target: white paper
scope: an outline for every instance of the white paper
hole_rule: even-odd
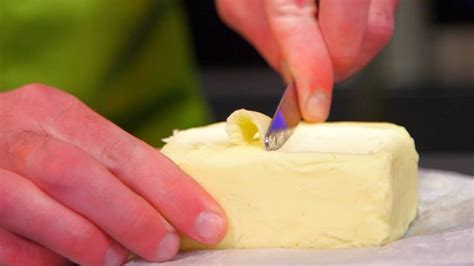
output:
[[[243,265],[247,264],[262,265],[282,265],[347,264],[419,265],[447,264],[452,265],[474,265],[474,177],[451,172],[432,170],[420,170],[419,179],[419,205],[417,217],[410,227],[404,238],[381,247],[342,249],[262,249],[203,251],[180,253],[174,260],[160,265]],[[131,266],[148,265],[158,265],[138,259],[136,259],[126,264]]]

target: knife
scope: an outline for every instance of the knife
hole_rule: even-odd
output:
[[[267,151],[271,151],[279,149],[288,139],[291,135],[294,129],[298,124],[301,120],[302,116],[299,107],[297,93],[296,88],[294,82],[291,82],[287,87],[280,101],[267,131],[264,138],[265,148]]]

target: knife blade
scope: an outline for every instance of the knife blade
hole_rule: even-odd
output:
[[[279,103],[276,110],[269,127],[265,135],[264,141],[266,150],[271,151],[279,149],[288,139],[291,135],[293,131],[294,127],[296,127],[301,120],[302,116],[300,111],[299,106],[296,88],[294,82],[290,82],[287,86]]]

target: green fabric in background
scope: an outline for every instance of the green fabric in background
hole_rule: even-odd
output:
[[[207,122],[208,115],[198,87],[192,61],[191,42],[188,38],[185,16],[178,1],[170,0],[32,0],[0,0],[0,90],[12,89],[27,83],[36,82],[43,83],[60,88],[76,96],[98,112],[133,134],[156,146],[162,145],[160,139],[171,134],[172,129],[201,125]]]

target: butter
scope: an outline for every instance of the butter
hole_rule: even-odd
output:
[[[232,125],[221,123],[176,132],[167,142],[162,151],[205,188],[219,203],[225,211],[228,219],[228,233],[218,245],[206,246],[183,237],[182,249],[277,248],[343,248],[381,245],[402,237],[416,214],[417,204],[417,170],[418,157],[413,140],[403,127],[387,123],[365,123],[345,122],[314,124],[300,123],[289,140],[278,151],[264,151],[259,135],[266,126],[258,125],[259,121],[270,121],[265,119],[255,119],[255,114],[237,114],[239,119],[227,121]],[[241,129],[235,121],[241,121]]]
[[[258,112],[242,109],[234,112],[227,118],[226,131],[230,142],[239,145],[244,145],[249,144],[257,140],[263,145],[264,141],[264,137],[265,133],[269,126],[271,122],[271,118],[265,115]]]

